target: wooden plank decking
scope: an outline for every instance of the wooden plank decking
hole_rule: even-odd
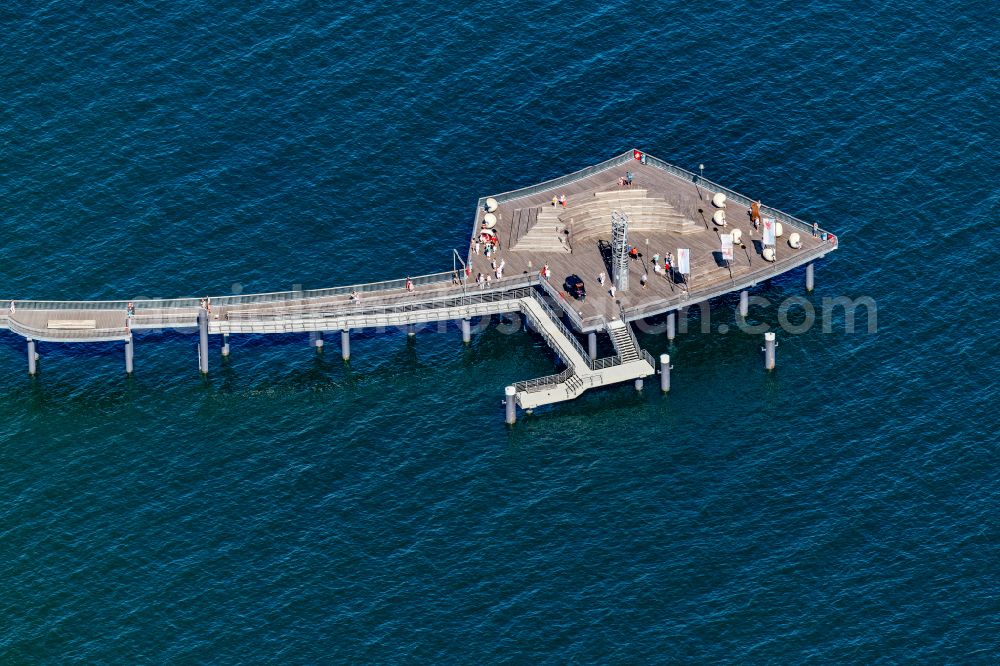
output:
[[[633,160],[622,166],[587,176],[565,186],[517,197],[501,202],[496,212],[501,251],[492,258],[505,260],[504,276],[538,271],[546,264],[552,272],[551,283],[560,290],[567,275],[576,274],[585,281],[588,295],[585,301],[572,301],[572,305],[582,320],[612,319],[618,315],[619,305],[627,309],[641,308],[651,304],[675,301],[685,295],[683,286],[653,273],[649,260],[655,254],[677,253],[678,248],[690,248],[692,272],[688,286],[690,302],[697,302],[702,294],[714,293],[745,278],[759,275],[762,280],[792,269],[828,246],[831,251],[836,247],[807,231],[784,224],[784,235],[777,239],[777,262],[769,263],[762,258],[762,234],[753,231],[748,208],[729,199],[725,206],[727,225],[720,228],[711,221],[716,209],[710,201],[714,193],[653,166]],[[524,232],[513,227],[523,224],[524,210],[552,206],[552,197],[566,194],[567,207],[556,206],[560,213],[571,213],[576,205],[595,199],[597,193],[613,202],[618,192],[626,208],[630,190],[643,189],[649,197],[664,200],[683,216],[697,223],[697,230],[690,233],[677,233],[665,230],[669,223],[664,221],[662,230],[630,232],[629,242],[641,249],[642,260],[630,262],[630,289],[611,298],[609,291],[611,272],[599,248],[599,241],[611,241],[611,219],[607,219],[606,232],[577,241],[569,234],[572,252],[512,251],[505,241],[523,236]],[[741,229],[744,247],[736,246],[735,259],[728,268],[721,260],[720,235],[735,228]],[[492,273],[491,258],[473,254],[471,258],[472,275]],[[628,170],[633,174],[633,188],[622,188],[618,181]],[[801,249],[792,249],[787,242],[792,232],[800,233]],[[639,286],[644,269],[650,277],[646,288]],[[597,277],[603,271],[608,278],[603,288],[598,285]],[[660,311],[674,309],[665,305]]]

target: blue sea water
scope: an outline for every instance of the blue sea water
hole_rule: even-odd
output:
[[[22,338],[0,335],[0,663],[996,663],[1000,658],[1000,560],[996,321],[997,265],[1000,13],[990,2],[564,3],[417,3],[13,2],[0,7],[0,298],[138,298],[311,288],[447,270],[452,248],[465,248],[477,198],[570,172],[636,147],[708,177],[838,232],[842,248],[818,265],[814,304],[826,297],[873,298],[878,331],[779,333],[778,369],[762,371],[758,337],[734,331],[731,298],[713,303],[712,333],[638,336],[643,347],[674,359],[672,392],[613,387],[504,425],[499,403],[506,383],[552,373],[554,360],[540,338],[488,328],[463,349],[456,329],[358,334],[348,366],[334,353],[315,355],[302,335],[233,338],[233,356],[200,379],[191,335],[168,333],[137,337],[135,377],[125,379],[118,346],[41,345],[41,373],[28,378]],[[803,293],[801,271],[757,290],[774,303]],[[753,316],[776,325],[774,308]]]

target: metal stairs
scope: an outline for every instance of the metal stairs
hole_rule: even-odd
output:
[[[606,328],[617,353],[621,358],[623,363],[635,361],[639,359],[639,353],[638,346],[629,324],[619,319],[615,319],[607,323]]]

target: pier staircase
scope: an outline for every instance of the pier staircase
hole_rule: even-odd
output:
[[[526,220],[530,225],[526,232],[511,243],[511,249],[515,251],[554,252],[571,252],[571,248],[569,243],[566,224],[560,219],[561,207],[545,205],[540,207],[528,210]]]
[[[640,355],[638,346],[629,324],[619,319],[608,322],[606,327],[611,340],[618,355],[624,362],[630,362],[638,360]]]
[[[522,300],[522,311],[568,367],[560,374],[515,384],[517,404],[523,409],[531,409],[538,406],[574,399],[588,389],[650,376],[655,373],[655,362],[648,353],[640,349],[628,325],[618,320],[616,326],[608,329],[617,352],[616,356],[603,359],[591,359],[584,351],[575,337],[545,303],[543,299]]]

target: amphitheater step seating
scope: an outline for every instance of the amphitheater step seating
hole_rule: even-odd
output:
[[[593,198],[586,198],[574,203],[558,217],[571,231],[573,240],[609,234],[612,210],[621,210],[629,216],[630,226],[633,230],[650,232],[665,231],[683,234],[697,232],[703,229],[693,220],[679,213],[676,208],[662,198],[650,197],[647,190],[639,189],[623,189],[593,193]]]
[[[551,206],[543,206],[537,210],[534,222],[528,230],[518,239],[512,243],[511,249],[515,251],[571,252],[565,232],[566,226],[560,219],[559,212],[562,210]]]

